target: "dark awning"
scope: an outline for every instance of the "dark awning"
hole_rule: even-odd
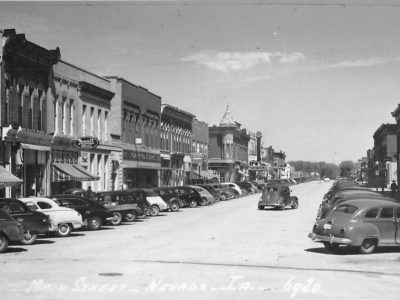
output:
[[[0,166],[0,188],[5,187],[17,185],[23,183],[23,180],[22,180],[14,175],[7,171],[4,167]]]
[[[54,163],[52,164],[53,170],[53,182],[72,181],[96,181],[100,179],[100,178],[91,174],[82,167],[82,166],[74,164],[58,163]]]

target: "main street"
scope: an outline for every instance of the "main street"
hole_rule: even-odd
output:
[[[361,299],[367,298],[397,299],[400,274],[400,252],[397,248],[381,249],[370,255],[361,255],[355,251],[344,249],[337,255],[327,254],[322,245],[309,240],[307,236],[313,225],[319,202],[332,183],[326,182],[311,182],[290,187],[298,198],[301,206],[296,210],[257,210],[258,194],[193,209],[186,208],[176,213],[168,212],[159,216],[116,227],[110,227],[94,232],[80,231],[67,238],[41,238],[36,245],[28,246],[13,245],[7,253],[0,255],[0,295],[1,299],[187,299],[271,299],[281,298],[320,299],[324,298]]]

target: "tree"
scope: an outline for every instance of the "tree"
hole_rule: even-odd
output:
[[[347,160],[348,161],[343,161],[339,164],[340,174],[341,177],[349,177],[351,174],[351,172],[354,168],[354,162]]]

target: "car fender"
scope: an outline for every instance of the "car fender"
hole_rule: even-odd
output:
[[[365,238],[375,238],[378,240],[378,244],[380,239],[380,234],[378,229],[374,224],[366,222],[362,222],[362,223],[351,224],[350,226],[347,226],[345,233],[346,237],[352,240],[352,246],[361,246],[362,243]]]

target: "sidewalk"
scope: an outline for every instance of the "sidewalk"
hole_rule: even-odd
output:
[[[399,190],[394,193],[394,197],[392,197],[392,192],[389,188],[385,188],[383,192],[381,188],[378,188],[378,193],[386,197],[394,198],[395,199],[399,202],[400,202],[400,192]],[[376,192],[376,188],[369,188],[372,190]]]

